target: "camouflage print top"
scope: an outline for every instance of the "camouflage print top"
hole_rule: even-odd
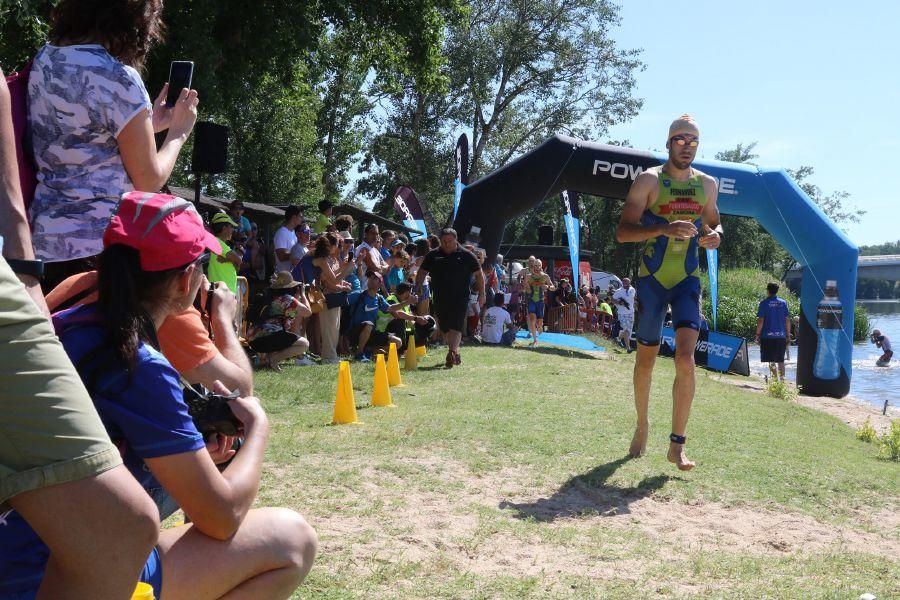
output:
[[[133,189],[119,153],[116,138],[126,124],[142,111],[152,111],[152,103],[137,70],[118,62],[100,45],[77,45],[62,47],[46,45],[38,53],[34,60],[28,84],[29,122],[39,182],[31,208],[34,250],[37,257],[47,262],[63,261],[97,255],[102,249],[102,236],[122,194]]]

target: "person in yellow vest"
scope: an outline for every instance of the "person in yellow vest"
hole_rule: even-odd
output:
[[[228,244],[231,240],[237,223],[226,213],[221,212],[214,215],[211,220],[211,231],[216,237],[221,247],[221,256],[213,256],[208,266],[207,278],[212,283],[223,281],[233,293],[237,294],[237,270],[241,265],[243,253],[232,249]]]
[[[636,334],[638,344],[634,372],[634,389],[637,423],[629,454],[636,457],[645,452],[649,428],[648,412],[652,373],[658,351],[664,319],[670,305],[676,334],[675,377],[673,388],[673,411],[668,460],[685,472],[695,467],[684,452],[686,427],[695,390],[694,353],[700,322],[699,248],[716,249],[721,242],[716,180],[692,167],[700,139],[699,127],[691,115],[683,115],[671,123],[666,144],[668,159],[662,166],[648,169],[636,177],[628,193],[616,233],[618,242],[640,242],[645,245],[637,282],[638,324]]]

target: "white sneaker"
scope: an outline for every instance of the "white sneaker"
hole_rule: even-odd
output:
[[[313,366],[317,364],[309,358],[305,356],[295,360],[295,366]]]

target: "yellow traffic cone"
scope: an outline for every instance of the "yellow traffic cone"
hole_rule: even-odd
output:
[[[391,407],[395,406],[392,401],[386,366],[383,354],[378,354],[376,358],[372,399],[371,402],[372,406],[381,407]]]
[[[418,365],[417,362],[417,348],[415,344],[415,336],[411,334],[408,340],[407,349],[404,355],[405,359],[404,370],[416,370]]]
[[[426,348],[425,341],[423,341],[422,345],[419,345],[415,347],[415,351],[417,355],[417,357],[422,357],[426,356]]]
[[[358,422],[352,385],[352,381],[349,368],[349,363],[346,361],[341,361],[339,365],[335,404],[332,424],[350,424]]]
[[[390,387],[404,387],[401,376],[397,348],[396,343],[390,343],[389,348],[387,366],[388,381]]]

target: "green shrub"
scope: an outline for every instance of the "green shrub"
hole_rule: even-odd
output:
[[[861,428],[856,431],[856,438],[861,441],[868,443],[871,443],[876,441],[878,437],[876,431],[872,425],[868,417]]]
[[[900,418],[892,421],[890,430],[880,438],[879,443],[880,457],[890,460],[896,461],[900,461]]]
[[[746,338],[751,340],[755,338],[758,303],[766,297],[766,285],[772,281],[780,281],[776,275],[757,269],[742,268],[739,269],[720,270],[717,329],[721,332]],[[857,303],[854,313],[854,341],[866,340],[869,332],[869,321],[867,311]],[[791,317],[799,315],[800,307],[799,298],[787,288],[786,284],[782,284],[778,295],[787,301]],[[703,289],[703,299],[702,312],[711,322],[712,314],[708,278],[704,274],[701,278]]]
[[[854,341],[860,341],[867,340],[868,338],[871,327],[867,309],[861,304],[857,303],[855,307],[854,316]]]
[[[767,385],[767,394],[773,398],[790,401],[797,397],[797,391],[795,386],[791,383],[774,378],[771,377]]]

